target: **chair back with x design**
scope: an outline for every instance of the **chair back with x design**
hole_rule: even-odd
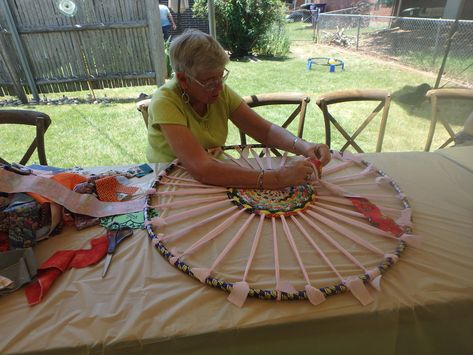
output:
[[[291,124],[294,121],[298,118],[296,135],[300,138],[303,138],[305,119],[307,106],[310,101],[310,97],[302,93],[281,93],[271,93],[251,95],[243,97],[244,101],[248,104],[249,107],[254,108],[263,106],[284,105],[292,105],[294,108],[282,124],[281,127],[288,128]],[[240,131],[240,139],[241,145],[246,145],[247,143],[246,135]],[[282,155],[276,150],[272,151],[278,156]],[[270,116],[265,118],[271,120]]]
[[[379,89],[363,89],[361,90],[346,90],[333,92],[324,94],[317,98],[316,103],[322,111],[324,119],[325,128],[326,144],[331,148],[332,139],[331,124],[335,127],[347,142],[340,148],[336,148],[337,150],[344,151],[351,145],[359,154],[365,152],[356,141],[356,139],[372,120],[381,112],[381,119],[376,146],[376,152],[380,152],[382,148],[391,99],[391,95],[388,91]],[[350,135],[344,127],[337,120],[329,110],[329,106],[340,103],[348,102],[371,101],[378,102],[378,104],[355,131]]]
[[[294,109],[285,120],[281,127],[286,128],[298,117],[297,136],[302,138],[303,134],[307,105],[310,101],[310,99],[307,95],[299,93],[269,93],[267,94],[260,94],[242,97],[243,99],[250,107],[254,108],[262,106],[279,105],[293,105]],[[151,101],[151,99],[140,100],[136,105],[137,109],[142,115],[145,125],[148,126],[148,107]],[[240,131],[240,143],[242,146],[247,145],[246,135]],[[282,155],[275,150],[274,153],[279,156]]]
[[[47,161],[44,140],[45,133],[51,123],[51,119],[47,114],[35,111],[25,110],[0,110],[0,124],[27,125],[36,127],[36,134],[32,142],[29,146],[26,152],[19,162],[21,165],[25,165],[30,159],[35,150],[37,150],[40,165],[47,165]],[[0,163],[9,164],[6,160],[0,157]]]
[[[446,115],[440,114],[440,101],[444,102],[449,99],[457,101],[457,100],[473,102],[473,90],[465,88],[442,88],[438,89],[434,89],[430,90],[426,93],[426,97],[430,99],[431,103],[431,121],[424,151],[430,151],[434,135],[436,128],[436,124],[439,119],[440,121],[450,136],[446,141],[439,146],[439,149],[444,148],[453,142],[457,133],[452,128]],[[451,110],[449,110],[449,116],[453,115]]]

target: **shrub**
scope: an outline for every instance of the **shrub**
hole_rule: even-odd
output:
[[[268,48],[269,43],[273,43],[276,38],[269,36],[268,32],[272,29],[274,25],[282,23],[284,10],[284,4],[279,0],[215,0],[215,8],[217,35],[218,39],[223,46],[230,51],[232,57],[241,57],[249,54],[254,49]],[[207,0],[196,0],[193,7],[193,11],[196,16],[203,17],[207,16]],[[272,44],[271,47],[278,47]],[[283,34],[279,32],[279,37]]]

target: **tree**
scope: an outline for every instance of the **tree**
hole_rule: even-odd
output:
[[[271,30],[273,24],[280,22],[284,12],[284,3],[279,0],[215,0],[215,7],[217,34],[219,40],[223,47],[229,50],[234,58],[248,55],[255,46],[261,46],[261,41],[264,41],[266,33]],[[193,7],[193,11],[196,16],[203,17],[207,16],[207,0],[196,0]]]

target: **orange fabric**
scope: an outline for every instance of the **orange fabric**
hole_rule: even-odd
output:
[[[101,179],[96,180],[96,188],[98,196],[101,201],[112,202],[119,202],[116,194],[120,192],[126,194],[131,195],[139,189],[135,187],[130,187],[119,183],[117,179],[113,176],[109,176]]]
[[[51,179],[66,187],[71,190],[78,184],[87,181],[87,178],[81,175],[73,173],[59,173],[52,176]],[[46,203],[51,201],[38,194],[31,192],[27,194],[34,198],[37,202],[41,204]]]

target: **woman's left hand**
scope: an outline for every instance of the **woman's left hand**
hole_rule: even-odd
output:
[[[298,153],[310,158],[314,158],[319,159],[323,167],[330,162],[331,158],[329,147],[325,144],[319,144],[308,142],[303,141],[304,144],[300,144],[298,147]]]

